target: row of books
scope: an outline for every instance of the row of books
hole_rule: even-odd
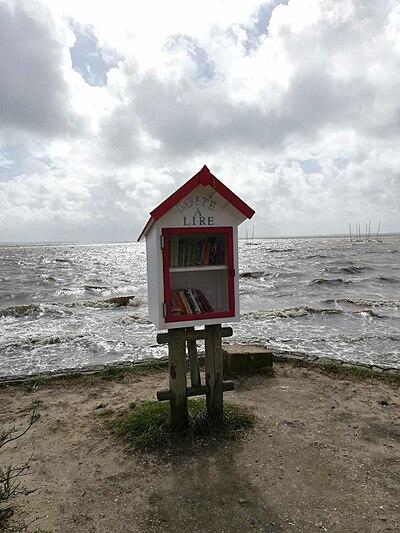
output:
[[[176,316],[190,314],[208,313],[213,311],[213,308],[202,291],[198,289],[179,289],[171,292],[171,313]]]
[[[215,265],[224,264],[225,254],[225,247],[222,239],[213,237],[208,239],[188,238],[184,238],[172,237],[170,241],[170,266],[174,267],[188,266]]]

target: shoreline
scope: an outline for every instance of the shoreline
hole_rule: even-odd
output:
[[[273,356],[273,363],[288,363],[297,366],[303,366],[322,370],[328,373],[346,375],[356,374],[386,381],[400,382],[400,368],[363,363],[353,363],[343,360],[335,359],[323,356],[313,356],[294,354],[290,355],[286,352],[271,351],[267,346],[257,346]],[[168,356],[156,359],[149,359],[137,361],[124,361],[70,368],[12,376],[0,376],[0,385],[15,384],[38,380],[57,379],[71,379],[86,375],[107,373],[111,371],[129,372],[136,369],[146,370],[168,368]],[[222,344],[227,347],[236,346],[242,349],[251,348],[256,345]],[[200,353],[199,360],[203,361],[204,356]]]

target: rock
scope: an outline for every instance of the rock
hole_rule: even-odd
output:
[[[243,272],[239,274],[240,279],[241,278],[250,279],[258,279],[264,276],[264,272],[258,271],[254,272]]]
[[[131,296],[121,296],[110,298],[106,300],[105,299],[105,303],[110,304],[112,304],[118,307],[128,306],[136,300],[135,296],[129,295]]]
[[[235,375],[260,373],[273,375],[273,353],[267,349],[257,346],[227,345],[223,345],[223,369],[224,377],[235,376]]]

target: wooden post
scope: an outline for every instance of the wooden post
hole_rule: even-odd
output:
[[[188,353],[189,365],[191,380],[191,385],[193,388],[197,388],[201,386],[200,371],[199,367],[196,340],[187,340],[187,349]],[[185,328],[189,331],[193,330],[194,332],[194,327],[190,328]]]
[[[171,417],[171,428],[173,433],[179,433],[185,430],[189,427],[189,422],[186,389],[186,360],[185,339],[183,333],[175,329],[169,330],[169,340],[168,344],[169,354],[169,386],[171,393],[170,405]]]
[[[223,424],[223,387],[222,380],[223,360],[222,349],[221,326],[220,324],[205,326],[206,333],[205,344],[206,385],[207,389],[206,397],[208,414],[211,422],[217,426]]]

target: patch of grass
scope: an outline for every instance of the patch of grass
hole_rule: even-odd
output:
[[[49,384],[50,378],[46,376],[36,376],[38,377],[31,378],[27,380],[22,383],[22,388],[27,392],[31,392]]]
[[[39,409],[39,406],[43,404],[43,400],[42,400],[38,398],[35,398],[31,400],[27,406],[21,409],[20,410],[21,413],[24,413]]]
[[[109,381],[112,380],[117,380],[117,381],[121,380],[125,377],[126,371],[127,370],[121,367],[110,367],[101,371],[100,374],[101,379]]]
[[[205,439],[210,438],[223,440],[235,438],[254,425],[255,417],[249,410],[241,406],[227,403],[224,404],[224,425],[220,428],[215,428],[207,416],[206,403],[204,399],[192,399],[188,401],[189,417],[190,422],[189,428],[184,434],[179,436],[179,440],[173,439],[171,433],[169,402],[144,401],[136,403],[133,408],[110,422],[110,426],[116,433],[124,438],[134,449],[142,451],[164,449],[173,445],[192,442],[197,438]]]
[[[274,356],[274,362],[289,364],[292,366],[297,367],[309,368],[328,375],[363,381],[370,380],[377,380],[385,382],[392,385],[399,386],[400,384],[400,372],[392,374],[385,371],[380,372],[375,370],[355,365],[353,366],[345,364],[302,360],[283,356]]]
[[[163,369],[168,368],[168,362],[164,361],[150,361],[145,363],[140,363],[127,366],[110,366],[100,371],[99,375],[101,379],[108,380],[115,380],[119,381],[123,379],[127,375],[146,376],[153,372],[156,372]]]
[[[62,375],[58,376],[58,379],[63,380],[69,381],[77,379],[79,379],[84,376],[82,372],[74,371],[70,371],[72,372],[67,372]]]
[[[154,372],[167,369],[168,367],[168,361],[164,360],[157,360],[155,361],[145,361],[142,363],[137,363],[122,365],[108,366],[100,370],[85,372],[87,371],[71,371],[54,375],[40,375],[29,377],[25,379],[8,380],[0,381],[0,388],[12,386],[16,387],[20,387],[27,392],[35,391],[41,387],[62,381],[69,381],[81,379],[86,379],[87,381],[99,379],[110,380],[122,380],[126,375],[139,376],[146,376]]]

